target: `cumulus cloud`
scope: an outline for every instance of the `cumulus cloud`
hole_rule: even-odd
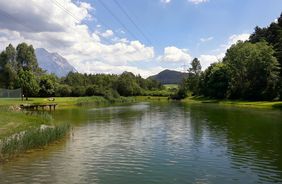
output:
[[[136,74],[140,74],[141,76],[146,78],[153,75],[158,73],[166,69],[160,66],[156,67],[144,68],[140,68],[135,66],[131,66],[125,65],[114,66],[110,64],[105,63],[101,61],[85,61],[84,64],[84,66],[80,65],[77,66],[77,69],[80,70],[84,70],[85,73],[92,73],[93,69],[94,70],[98,73],[117,74],[119,74],[125,71],[131,72]]]
[[[79,72],[83,72],[88,71],[89,73],[106,72],[106,70],[99,69],[96,65],[101,67],[103,62],[105,68],[111,68],[111,72],[115,73],[128,67],[136,72],[141,72],[145,75],[147,73],[136,67],[130,68],[129,64],[133,62],[141,62],[154,59],[154,47],[148,47],[137,40],[129,41],[125,38],[120,38],[113,42],[105,43],[105,38],[114,37],[114,31],[109,29],[99,33],[97,30],[91,31],[85,22],[92,20],[91,10],[94,8],[88,3],[79,1],[75,2],[70,0],[52,1],[39,0],[35,1],[23,0],[19,1],[15,0],[10,0],[8,4],[6,1],[0,1],[0,44],[1,50],[10,43],[15,45],[21,42],[26,42],[35,46],[33,47],[42,47],[52,52],[57,52],[66,58],[77,68]],[[100,31],[102,26],[98,26]],[[68,14],[65,10],[69,12]]]
[[[200,55],[199,59],[201,63],[202,67],[203,71],[204,70],[210,66],[210,64],[220,61],[221,61],[224,56],[224,53],[222,54],[223,53],[216,55]]]
[[[192,59],[192,58],[188,52],[188,50],[186,49],[181,49],[174,46],[172,46],[164,48],[164,54],[158,58],[160,61],[167,62],[176,62],[174,63],[186,62],[186,63],[191,61]]]
[[[210,0],[188,0],[188,2],[190,2],[194,4],[198,4],[208,2]]]

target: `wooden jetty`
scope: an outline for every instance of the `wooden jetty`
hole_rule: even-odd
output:
[[[49,108],[50,112],[53,108],[54,111],[55,109],[57,105],[58,104],[51,103],[53,104],[21,104],[20,107],[22,109],[37,110],[42,109],[43,111],[46,107]]]

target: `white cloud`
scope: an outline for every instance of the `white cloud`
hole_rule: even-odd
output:
[[[101,36],[106,38],[111,37],[114,35],[113,31],[108,29],[109,30],[104,31],[106,32],[101,33]]]
[[[208,42],[213,40],[215,38],[211,37],[206,37],[208,38],[201,38],[200,41],[203,42]]]
[[[148,77],[156,74],[165,69],[166,68],[160,67],[162,66],[146,68],[142,69],[135,66],[131,66],[125,65],[115,66],[99,61],[86,61],[84,64],[84,66],[78,65],[77,68],[79,70],[84,70],[85,73],[92,73],[93,69],[94,70],[98,73],[116,74],[120,74],[125,71],[131,72],[135,74],[139,74],[143,77],[147,78]]]
[[[8,4],[6,1],[0,1],[0,11],[5,13],[0,15],[0,49],[4,49],[9,43],[16,45],[21,42],[26,42],[35,46],[33,47],[42,47],[52,52],[57,52],[66,58],[77,68],[79,72],[85,72],[94,73],[102,71],[95,64],[102,63],[113,71],[117,72],[128,67],[136,72],[141,72],[145,75],[149,74],[137,67],[133,68],[129,66],[131,62],[142,62],[154,59],[154,47],[148,47],[137,40],[131,42],[125,38],[120,38],[113,42],[105,44],[103,38],[115,36],[112,30],[107,30],[101,33],[97,32],[97,30],[91,31],[85,21],[91,20],[92,16],[90,12],[93,8],[90,4],[83,2],[74,3],[70,0],[61,0],[57,2],[71,13],[72,17],[65,11],[59,5],[52,1],[38,0],[34,1],[24,0],[10,0]],[[100,29],[102,27],[96,26]]]
[[[204,70],[210,66],[210,64],[220,61],[224,56],[224,54],[220,54],[216,55],[200,55],[199,59],[201,63],[202,67],[203,71]]]
[[[237,43],[239,41],[245,41],[249,39],[250,35],[249,33],[245,33],[237,35],[235,34],[229,37],[229,44],[232,44],[230,45]]]
[[[226,50],[231,47],[231,46],[239,41],[245,41],[249,39],[250,34],[248,33],[244,33],[240,34],[234,34],[230,36],[225,44],[219,45],[221,46],[213,51],[217,54],[204,54],[199,56],[199,60],[201,61],[203,71],[205,69],[211,64],[220,60],[222,60],[225,55]]]
[[[167,4],[171,2],[171,0],[159,0],[162,2],[160,3],[164,3]]]
[[[198,4],[208,2],[210,0],[188,0],[188,2],[190,2],[194,4]]]
[[[172,46],[164,48],[164,54],[158,58],[160,61],[167,62],[176,62],[174,63],[186,62],[186,63],[191,61],[192,59],[192,58],[188,52],[188,50],[186,49],[180,49],[174,46]]]

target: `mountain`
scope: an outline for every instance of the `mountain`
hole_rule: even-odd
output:
[[[177,84],[181,83],[182,80],[187,77],[187,73],[180,72],[171,70],[165,70],[156,75],[148,77],[150,78],[158,81],[162,84]]]
[[[65,76],[70,72],[77,72],[77,70],[63,57],[57,53],[51,53],[46,50],[47,49],[42,48],[39,48],[35,49],[35,52],[39,66],[40,67],[45,70],[49,73],[53,73],[59,77],[61,77]]]

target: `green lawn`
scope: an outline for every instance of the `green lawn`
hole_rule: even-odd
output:
[[[39,104],[46,103],[55,103],[59,105],[60,106],[65,106],[76,105],[83,102],[106,102],[105,98],[96,96],[92,97],[56,97],[54,101],[49,101],[48,98],[29,98],[29,100],[27,101],[22,101],[21,99],[11,98],[0,98],[0,106],[7,106],[25,104],[32,104],[41,103]]]

